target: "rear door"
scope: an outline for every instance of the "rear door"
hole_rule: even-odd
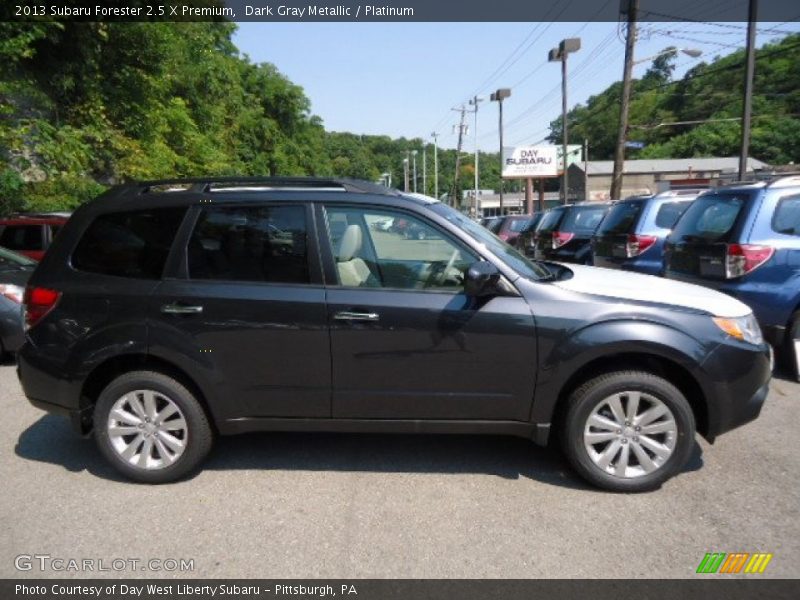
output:
[[[316,250],[310,206],[296,202],[249,202],[244,205],[195,206],[184,228],[185,254],[181,253],[172,277],[164,280],[154,292],[152,305],[151,350],[198,370],[216,397],[215,407],[223,419],[255,417],[330,417],[330,360],[325,297]]]
[[[680,218],[665,244],[664,263],[667,274],[678,278],[691,279],[724,280],[726,276],[726,264],[727,244],[739,242],[748,215],[756,199],[753,192],[733,191],[729,193],[708,194],[698,197]]]

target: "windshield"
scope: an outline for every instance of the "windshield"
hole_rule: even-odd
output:
[[[728,242],[744,205],[749,198],[750,194],[709,194],[701,196],[695,200],[678,221],[670,237],[674,241],[700,241],[709,243]]]
[[[558,229],[563,232],[569,232],[586,235],[594,233],[606,214],[607,206],[576,206],[568,210],[567,214]]]
[[[11,251],[4,248],[0,248],[0,268],[11,266],[32,266],[37,264],[36,262],[24,256]]]
[[[627,201],[619,203],[612,208],[598,229],[597,235],[608,235],[629,233],[633,232],[635,226],[644,204],[643,200],[637,201]]]
[[[471,237],[481,245],[500,258],[520,275],[533,280],[546,279],[552,276],[549,270],[541,264],[530,261],[520,253],[487,230],[461,213],[452,208],[440,203],[431,206],[432,210],[452,223]]]

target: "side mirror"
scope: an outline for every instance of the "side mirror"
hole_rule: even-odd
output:
[[[467,271],[464,284],[465,286],[465,293],[469,296],[478,297],[496,295],[498,292],[498,285],[501,275],[496,266],[490,262],[486,261],[480,261],[472,264]]]

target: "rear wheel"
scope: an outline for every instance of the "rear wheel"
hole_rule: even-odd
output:
[[[149,483],[161,483],[175,481],[195,470],[206,456],[212,445],[213,433],[204,409],[190,391],[178,381],[161,373],[149,371],[137,371],[125,374],[112,381],[99,396],[94,412],[94,428],[97,444],[108,461],[120,472],[133,480]]]
[[[640,492],[655,489],[681,469],[689,458],[695,434],[695,421],[691,408],[682,393],[673,385],[661,377],[643,371],[620,371],[599,376],[584,383],[571,394],[564,424],[562,439],[565,452],[573,467],[586,479],[601,488],[613,491]]]

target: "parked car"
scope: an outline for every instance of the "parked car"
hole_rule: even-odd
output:
[[[784,177],[768,183],[739,184],[723,187],[698,197],[677,222],[666,243],[664,260],[666,277],[704,285],[726,293],[742,301],[752,309],[767,338],[785,357],[789,357],[800,374],[798,344],[800,340],[800,177]]]
[[[696,430],[710,440],[757,417],[768,390],[771,357],[750,309],[733,298],[702,287],[628,273],[529,260],[463,214],[439,202],[417,199],[373,184],[349,180],[263,179],[254,181],[194,180],[190,191],[158,192],[165,182],[131,184],[113,189],[78,209],[33,274],[25,291],[26,340],[18,355],[18,372],[25,395],[37,407],[68,416],[77,432],[93,434],[101,452],[115,468],[133,480],[155,483],[175,480],[196,469],[210,450],[215,435],[267,430],[354,431],[512,434],[546,444],[554,428],[574,469],[594,485],[618,491],[649,491],[680,471],[692,452]],[[367,225],[381,216],[436,229],[439,239],[411,245],[394,236],[379,235]],[[274,253],[266,222],[291,235],[292,248]]]
[[[591,237],[613,204],[609,202],[587,202],[556,207],[546,212],[539,222],[534,234],[534,257],[541,260],[549,260],[588,265],[592,265],[591,246]]]
[[[52,242],[58,232],[69,219],[69,213],[36,213],[15,215],[0,219],[0,246],[24,255],[35,260],[40,260]]]
[[[543,213],[536,213],[533,215],[509,215],[500,218],[499,222],[493,223],[490,229],[495,234],[510,245],[516,247],[518,238],[523,233],[528,231],[538,223]]]
[[[0,247],[0,359],[11,353],[16,352],[23,342],[23,323],[22,304],[25,286],[36,265],[36,262],[24,256]]]
[[[660,275],[663,270],[663,251],[665,239],[680,216],[701,191],[697,190],[681,190],[661,193],[654,196],[640,196],[625,199],[613,206],[598,228],[591,240],[592,257],[594,266],[635,271],[652,275]]]
[[[484,228],[490,229],[493,222],[494,222],[500,219],[500,217],[498,216],[494,216],[492,217],[487,217],[481,218],[480,223]]]

